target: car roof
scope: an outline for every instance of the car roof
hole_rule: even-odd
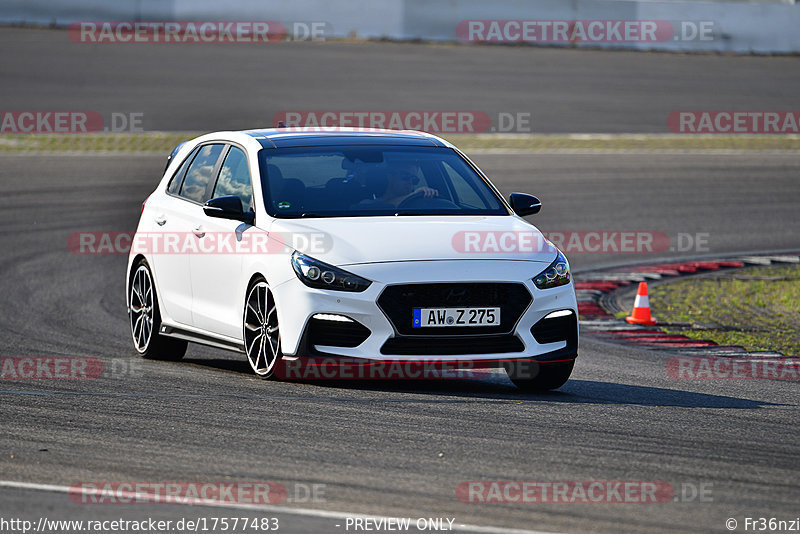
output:
[[[432,147],[448,147],[453,146],[441,139],[428,133],[410,130],[398,130],[359,128],[338,128],[288,127],[251,130],[241,132],[254,138],[265,148],[280,148],[322,146],[365,145],[423,146]]]

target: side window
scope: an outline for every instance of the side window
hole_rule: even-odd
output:
[[[226,157],[213,192],[212,198],[223,196],[236,195],[241,199],[242,205],[245,212],[250,209],[252,202],[252,190],[251,179],[247,159],[245,153],[239,148],[232,146]]]
[[[189,167],[180,190],[180,196],[187,198],[196,202],[203,202],[208,185],[212,178],[214,169],[224,146],[221,144],[203,145]]]
[[[176,173],[175,173],[170,181],[167,189],[170,194],[177,194],[179,190],[182,183],[183,178],[188,167],[197,153],[198,149],[195,149],[184,161]]]

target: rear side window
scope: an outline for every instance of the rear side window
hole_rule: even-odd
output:
[[[199,151],[187,170],[180,192],[180,196],[199,203],[206,201],[206,193],[224,145],[220,144],[213,144],[200,147]]]
[[[176,173],[175,173],[170,181],[167,189],[170,194],[177,194],[180,189],[181,184],[184,176],[188,167],[197,153],[198,149],[195,149],[184,161]]]
[[[252,192],[251,179],[246,156],[242,150],[234,146],[232,146],[221,169],[212,197],[213,198],[224,196],[234,195],[238,196],[241,200],[244,211],[248,211],[252,203]]]

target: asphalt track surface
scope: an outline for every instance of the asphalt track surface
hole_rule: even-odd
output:
[[[124,306],[124,255],[74,255],[65,246],[70,233],[85,231],[130,231],[135,228],[141,200],[151,191],[163,166],[163,155],[0,155],[0,276],[2,356],[71,356],[100,358],[109,374],[94,380],[3,380],[0,389],[0,518],[53,519],[170,518],[242,515],[242,510],[160,505],[79,505],[62,492],[36,485],[69,486],[82,481],[278,481],[294,496],[313,484],[325,484],[324,500],[283,502],[286,509],[264,509],[247,515],[280,517],[282,532],[343,532],[343,515],[324,516],[324,511],[408,517],[452,517],[460,524],[560,532],[644,532],[689,531],[725,532],[726,518],[760,517],[797,518],[800,499],[797,431],[800,399],[797,382],[752,380],[675,381],[665,374],[666,354],[583,339],[573,378],[557,392],[535,395],[519,393],[502,374],[477,380],[335,383],[266,382],[253,377],[241,355],[192,345],[181,363],[139,360],[131,346]],[[655,230],[670,234],[708,232],[708,254],[797,248],[800,160],[798,154],[700,155],[478,155],[474,157],[505,193],[520,190],[540,195],[544,211],[530,219],[544,230]],[[455,497],[457,484],[470,480],[665,480],[679,491],[711,483],[711,500],[654,504],[468,504]],[[147,97],[143,88],[176,58],[149,58],[153,74],[131,79],[115,93],[89,77],[81,90],[67,82],[62,92],[45,69],[27,82],[29,96],[7,70],[20,59],[3,56],[2,94],[30,99],[7,109],[31,106],[39,86],[39,109],[80,108],[64,91],[87,103],[122,101],[164,108],[166,124],[183,128],[180,115],[192,116],[191,103],[156,103],[157,85]],[[658,255],[574,254],[569,258],[579,270],[617,262],[672,257],[679,253],[666,251]],[[414,50],[412,45],[336,45],[328,52],[346,56],[369,50]],[[688,61],[738,61],[742,68],[766,68],[774,59],[697,56]],[[47,50],[64,61],[31,56],[41,66],[69,65],[72,48],[62,53],[49,44]],[[206,109],[211,117],[224,117],[232,110],[206,94]],[[81,51],[95,75],[111,64],[93,60],[91,47]],[[615,55],[587,52],[588,63],[614,62]],[[54,38],[47,32],[19,33],[35,42]],[[573,51],[535,50],[534,54],[582,55]],[[668,63],[679,65],[671,56],[641,55]],[[316,110],[327,103],[317,92]],[[3,481],[32,484],[13,488]]]
[[[182,363],[140,361],[130,345],[124,305],[124,255],[75,255],[65,248],[70,232],[134,229],[140,200],[149,193],[163,164],[162,156],[1,156],[2,194],[2,330],[4,356],[93,356],[115,373],[95,380],[2,381],[1,479],[68,486],[81,481],[279,481],[289,489],[325,483],[325,502],[283,504],[297,508],[418,517],[455,517],[458,523],[558,531],[721,531],[725,518],[760,514],[795,518],[798,499],[798,382],[756,380],[677,382],[665,374],[666,355],[583,339],[574,377],[557,393],[522,395],[502,374],[479,380],[403,383],[270,383],[252,377],[242,356],[193,345]],[[534,219],[542,228],[625,228],[630,224],[670,231],[709,230],[714,253],[795,246],[800,224],[793,214],[800,200],[800,156],[510,156],[484,155],[476,158],[505,192],[522,189],[540,193],[546,206]],[[466,480],[663,480],[677,487],[712,483],[713,503],[636,504],[466,504],[456,498],[455,487]],[[188,512],[161,505],[79,506],[61,494],[0,487],[2,515],[62,519],[124,517],[184,517]],[[280,517],[285,531],[336,532],[341,520],[285,514]],[[616,255],[573,255],[584,266],[618,260]],[[222,515],[222,511],[192,507],[192,515]]]
[[[71,42],[66,31],[7,29],[0,30],[0,63],[2,110],[92,110],[108,118],[111,113],[142,113],[145,130],[211,131],[272,125],[275,114],[286,110],[470,110],[486,112],[498,127],[497,113],[531,113],[533,132],[667,133],[666,118],[671,112],[685,110],[795,110],[800,73],[797,57],[746,57],[495,46],[335,43],[302,42],[273,44],[88,44]]]

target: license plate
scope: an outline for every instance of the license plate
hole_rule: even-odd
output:
[[[500,324],[500,307],[471,307],[469,308],[414,308],[412,323],[413,327],[463,327],[496,326]]]

